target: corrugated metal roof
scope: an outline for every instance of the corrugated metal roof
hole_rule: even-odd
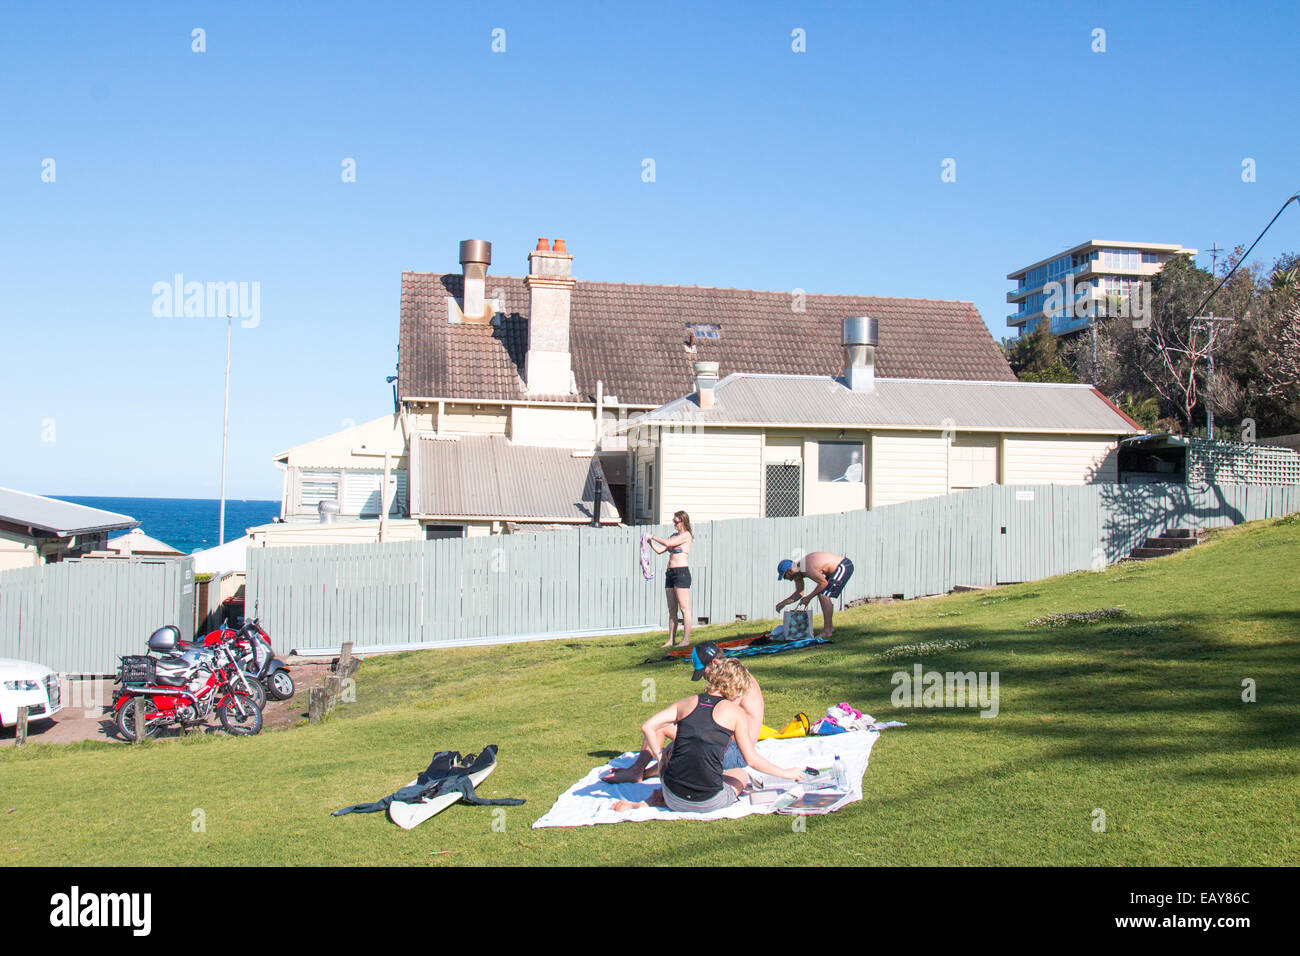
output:
[[[412,517],[456,517],[522,521],[583,522],[591,520],[596,476],[605,477],[596,456],[576,457],[570,449],[515,445],[500,436],[460,436],[457,441],[419,435],[412,443],[413,472],[419,477],[411,508]],[[621,519],[607,492],[602,502],[601,521],[615,524]]]
[[[0,520],[62,536],[135,527],[141,523],[132,517],[24,492],[0,488]]]
[[[828,377],[734,374],[721,380],[715,389],[715,407],[701,410],[694,395],[683,397],[628,421],[625,429],[648,423],[687,423],[703,426],[724,425],[847,427],[951,428],[961,431],[1084,432],[1131,435],[1141,432],[1091,386],[1004,382],[947,381],[912,379],[876,379],[874,391],[851,391],[838,379]]]

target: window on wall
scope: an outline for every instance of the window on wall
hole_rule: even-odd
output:
[[[798,464],[767,464],[765,468],[765,517],[781,517],[796,516],[801,513],[801,477],[802,467]]]
[[[340,482],[340,472],[302,472],[300,476],[300,492],[299,496],[300,504],[306,508],[313,508],[323,501],[337,501],[339,496]]]
[[[818,465],[818,482],[863,483],[863,445],[859,442],[820,442],[819,446]]]
[[[652,518],[654,514],[654,466],[651,464],[646,464],[645,469],[645,490],[644,499],[645,515]]]

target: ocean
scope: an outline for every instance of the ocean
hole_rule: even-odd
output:
[[[163,542],[184,553],[192,552],[217,546],[219,517],[219,499],[147,498],[71,496],[54,496],[61,500],[131,516],[141,522],[141,530],[149,536]],[[269,523],[280,515],[280,501],[273,501],[228,499],[226,503],[225,537],[227,541],[243,536],[246,528]],[[109,537],[116,537],[126,532],[112,532]]]

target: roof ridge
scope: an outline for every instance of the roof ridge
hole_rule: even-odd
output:
[[[643,289],[694,289],[711,292],[728,292],[785,296],[793,295],[793,290],[754,289],[737,287],[725,287],[678,283],[640,283],[585,279],[577,277],[578,286],[613,286]],[[811,297],[835,299],[876,299],[892,302],[907,302],[948,303],[975,308],[974,302],[970,300],[927,298],[912,296],[886,296],[870,294],[838,293],[820,293],[803,290],[801,294]],[[403,270],[402,275],[443,277],[450,276],[460,277],[462,273],[426,272],[411,270]],[[485,281],[490,284],[492,278],[524,281],[527,277],[490,273]]]
[[[985,379],[949,379],[875,376],[874,381],[916,384],[988,385],[1025,387],[1029,386],[1096,390],[1094,385],[1083,383],[1032,382]],[[840,381],[840,377],[835,375],[804,375],[789,373],[765,373],[736,371],[729,373],[719,381],[715,389],[721,386],[726,381],[737,378],[799,379]]]

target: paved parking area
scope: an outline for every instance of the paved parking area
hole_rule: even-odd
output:
[[[116,726],[111,708],[114,686],[112,678],[63,682],[63,709],[50,718],[35,718],[28,723],[28,743],[64,743],[88,740],[104,740],[121,743],[116,734]],[[307,717],[307,689],[317,685],[330,668],[328,660],[312,659],[310,664],[291,657],[286,662],[295,681],[296,693],[291,701],[268,701],[263,713],[265,731],[292,726]],[[0,728],[0,747],[13,746],[15,742],[15,730],[11,727]],[[214,715],[207,724],[206,732],[222,733],[219,721]],[[168,735],[176,735],[179,731],[171,730]]]

